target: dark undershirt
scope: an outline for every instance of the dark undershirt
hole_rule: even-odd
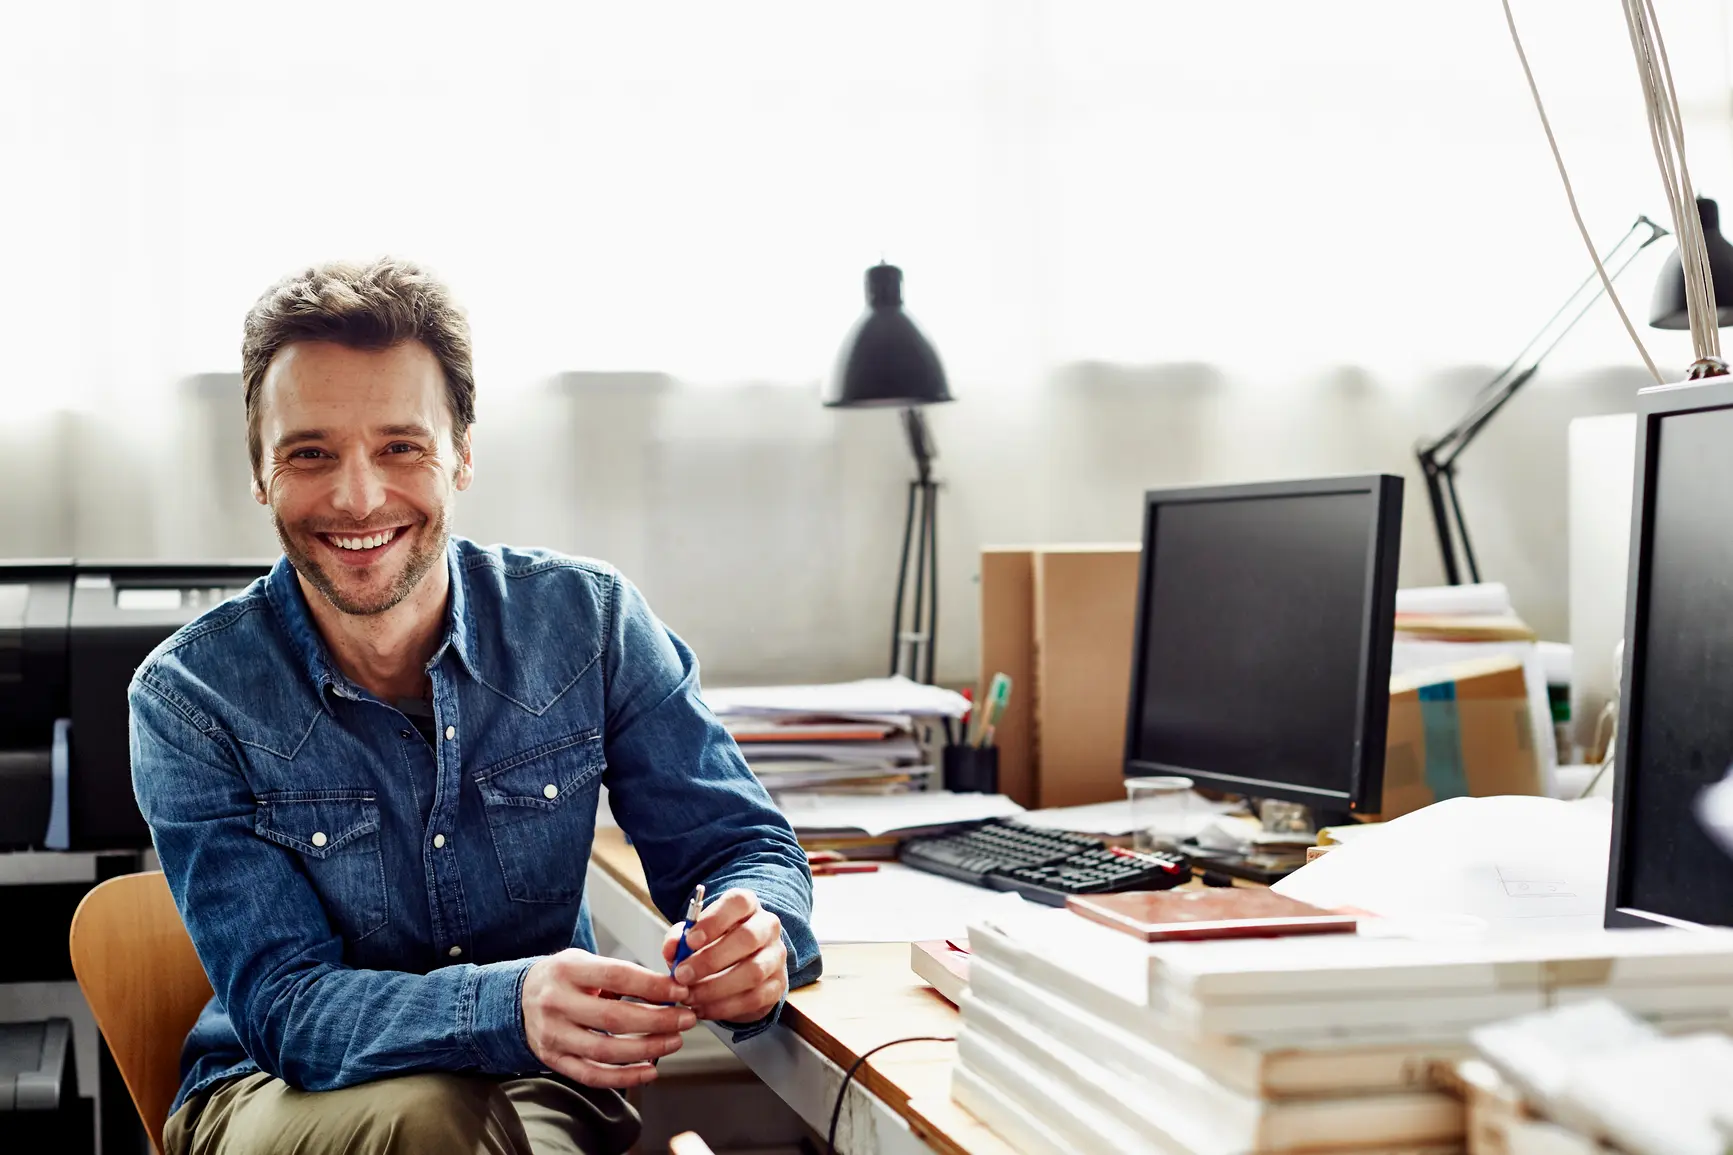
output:
[[[430,747],[436,746],[436,723],[432,703],[421,698],[398,699],[395,704],[421,735]]]

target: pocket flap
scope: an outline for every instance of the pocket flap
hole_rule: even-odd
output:
[[[511,805],[551,809],[560,806],[568,795],[601,773],[605,766],[600,730],[590,729],[528,749],[478,772],[474,777],[485,802],[496,805]]]
[[[315,791],[311,792],[279,792],[258,797],[254,831],[262,837],[316,859],[326,858],[357,839],[380,829],[379,811],[374,793],[355,791]]]

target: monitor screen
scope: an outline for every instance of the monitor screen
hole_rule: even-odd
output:
[[[1345,808],[1350,800],[1376,809],[1381,779],[1393,617],[1400,479],[1371,478],[1151,494],[1147,510],[1132,714],[1128,728],[1127,773],[1181,773],[1217,790]]]
[[[1700,794],[1733,767],[1733,451],[1733,396],[1724,408],[1654,414],[1648,419],[1637,577],[1631,590],[1635,625],[1629,635],[1623,749],[1619,764],[1618,834],[1610,905],[1698,923],[1733,925],[1733,860],[1708,837],[1694,812]],[[1666,406],[1701,404],[1702,394],[1680,389],[1660,403]]]

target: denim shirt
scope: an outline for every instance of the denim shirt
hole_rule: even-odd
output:
[[[594,950],[584,891],[601,785],[642,859],[655,905],[672,921],[700,881],[710,893],[746,887],[781,918],[791,986],[815,980],[822,964],[810,929],[811,875],[792,832],[701,697],[694,654],[653,615],[638,591],[609,566],[541,551],[481,547],[454,537],[448,550],[450,589],[444,638],[428,664],[437,741],[431,746],[407,717],[342,675],[323,646],[292,567],[281,558],[270,575],[178,631],[140,665],[130,688],[133,785],[175,900],[215,992],[186,1041],[176,1110],[187,1097],[221,1080],[261,1069],[303,1090],[332,1089],[409,1071],[444,1070],[503,1076],[545,1070],[526,1042],[520,995],[526,970],[539,958],[573,945]],[[767,1028],[774,1014],[736,1037]]]

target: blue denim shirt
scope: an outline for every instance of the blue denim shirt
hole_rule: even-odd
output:
[[[545,1069],[526,1044],[521,1005],[523,975],[536,959],[573,945],[595,949],[583,893],[601,785],[608,786],[613,813],[639,849],[656,906],[672,920],[700,881],[710,893],[748,887],[782,920],[791,986],[815,980],[822,964],[810,929],[811,877],[795,837],[701,698],[694,654],[653,615],[638,591],[609,566],[542,551],[488,548],[453,538],[448,551],[450,591],[445,637],[428,664],[438,739],[432,748],[404,715],[346,678],[329,658],[286,558],[266,577],[179,631],[142,663],[130,687],[132,779],[172,893],[216,992],[186,1041],[178,1106],[191,1094],[228,1077],[263,1070],[305,1090],[331,1089],[414,1070],[463,1071],[503,1076]]]

